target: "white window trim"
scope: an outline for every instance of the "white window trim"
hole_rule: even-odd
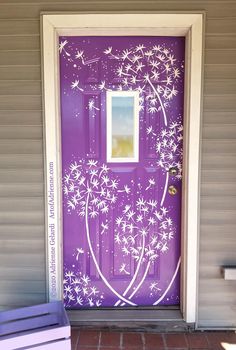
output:
[[[107,162],[114,163],[118,163],[123,162],[128,163],[139,162],[139,109],[138,111],[139,105],[139,91],[107,91],[106,94],[106,114],[107,126],[106,135],[107,143],[106,141],[107,153]],[[112,96],[123,97],[134,97],[134,126],[133,128],[134,156],[129,158],[125,157],[120,158],[118,157],[112,157]]]
[[[185,109],[184,121],[185,125],[184,146],[184,167],[182,219],[182,266],[181,270],[182,278],[181,308],[184,320],[189,323],[197,322],[198,253],[199,221],[199,190],[200,156],[200,140],[203,49],[204,13],[150,13],[109,13],[105,14],[83,13],[41,13],[42,48],[44,112],[45,167],[46,193],[46,225],[48,293],[49,300],[62,299],[62,206],[61,183],[61,154],[60,131],[59,86],[58,61],[58,35],[145,35],[186,36]]]

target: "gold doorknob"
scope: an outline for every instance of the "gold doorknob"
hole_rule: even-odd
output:
[[[172,185],[171,184],[168,188],[168,193],[173,196],[177,194],[178,191],[176,187]]]

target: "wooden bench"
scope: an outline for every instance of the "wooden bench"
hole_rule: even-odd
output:
[[[45,350],[71,350],[70,331],[70,326],[68,318],[63,306],[62,302],[58,301],[59,302],[54,302],[28,307],[7,311],[0,312],[0,350],[11,350],[15,349],[20,350],[26,349]]]

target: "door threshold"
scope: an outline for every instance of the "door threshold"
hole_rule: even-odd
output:
[[[153,310],[111,310],[113,309],[106,310],[68,310],[67,313],[72,326],[78,326],[82,328],[116,329],[134,331],[168,332],[186,332],[192,327],[183,320],[180,310],[175,310],[171,309],[165,310],[161,309]]]

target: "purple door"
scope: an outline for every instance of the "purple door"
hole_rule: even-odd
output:
[[[63,191],[63,214],[64,296],[65,306],[70,309],[106,307],[119,307],[165,305],[179,305],[180,232],[183,124],[184,54],[184,38],[176,37],[86,37],[60,37],[59,51],[60,55],[61,117]]]

